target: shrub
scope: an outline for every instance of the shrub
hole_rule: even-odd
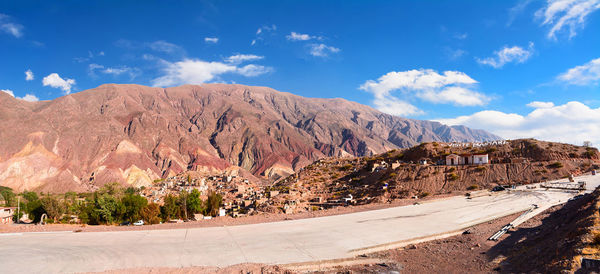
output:
[[[550,164],[549,167],[552,168],[562,168],[563,166],[563,164],[559,162],[557,162]]]
[[[487,169],[486,168],[485,166],[479,166],[475,168],[476,171],[481,172]]]
[[[158,204],[154,203],[150,203],[141,210],[140,214],[142,218],[146,223],[151,224],[158,224],[160,221],[160,216],[159,218],[160,212],[160,207]]]
[[[448,176],[448,180],[451,181],[457,180],[459,177],[458,175],[454,173],[450,173]]]
[[[456,168],[452,167],[446,171],[448,172],[452,172],[456,170]]]
[[[469,191],[473,190],[476,190],[480,187],[477,185],[472,185],[468,187],[467,186],[467,190],[471,190]]]
[[[208,214],[207,215],[217,216],[219,209],[222,204],[222,197],[221,195],[217,193],[212,192],[208,194],[208,198],[206,204],[207,205],[206,210]]]
[[[587,158],[591,158],[596,154],[594,149],[590,148],[587,148],[585,152],[583,153],[583,157]]]
[[[430,195],[430,193],[428,192],[422,192],[418,195],[420,199],[421,198],[424,198]]]
[[[353,168],[353,165],[351,164],[347,164],[343,166],[339,169],[346,171],[349,170]]]

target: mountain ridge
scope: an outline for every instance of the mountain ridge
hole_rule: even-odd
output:
[[[364,105],[341,98],[308,98],[264,87],[224,84],[187,85],[169,88],[148,87],[134,84],[105,84],[98,87],[46,101],[26,102],[0,93],[0,118],[4,121],[0,127],[0,184],[22,190],[40,189],[50,191],[63,189],[86,190],[114,181],[140,186],[161,178],[188,170],[195,170],[211,173],[226,172],[243,173],[251,177],[274,179],[285,176],[318,159],[329,156],[367,156],[393,149],[412,146],[424,141],[486,141],[500,138],[484,131],[460,126],[450,127],[437,122],[407,119],[386,114]]]

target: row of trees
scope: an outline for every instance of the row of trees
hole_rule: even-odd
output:
[[[143,220],[148,224],[155,224],[173,219],[193,219],[195,214],[211,215],[216,216],[222,203],[221,195],[214,193],[210,193],[207,200],[202,199],[199,191],[182,192],[177,195],[167,195],[162,206],[153,202],[149,203],[146,198],[140,195],[138,188],[122,188],[118,183],[111,183],[92,193],[80,193],[68,192],[63,195],[44,195],[40,197],[36,192],[21,192],[21,213],[25,212],[35,222],[39,222],[43,214],[47,215],[49,222],[71,222],[76,216],[81,223],[96,225],[101,224],[111,224]],[[11,197],[9,206],[16,206],[15,197],[11,190],[6,196]],[[21,216],[15,216],[15,220]]]

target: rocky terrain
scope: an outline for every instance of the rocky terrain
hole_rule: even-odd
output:
[[[393,149],[409,147],[424,141],[484,141],[499,138],[489,133],[460,126],[449,127],[436,122],[405,119],[385,114],[366,106],[341,99],[306,98],[264,87],[253,87],[238,85],[214,84],[168,88],[154,88],[136,85],[108,85],[64,96],[51,101],[27,102],[0,92],[0,185],[11,187],[16,191],[29,190],[57,192],[74,191],[90,191],[108,182],[115,181],[134,186],[145,186],[158,179],[190,170],[206,172],[239,171],[249,177],[275,179],[288,175],[321,158],[347,156],[370,156]]]
[[[340,204],[343,199],[352,197],[352,203],[363,204],[374,202],[385,202],[397,199],[426,197],[431,195],[458,194],[487,189],[502,185],[519,185],[563,178],[567,178],[570,174],[577,175],[599,167],[600,154],[596,148],[585,147],[527,139],[507,141],[503,144],[477,147],[454,147],[447,143],[429,142],[408,149],[394,150],[373,156],[350,158],[329,158],[320,160],[305,167],[299,172],[277,182],[272,188],[282,193],[273,199],[275,203],[283,204],[290,200],[297,199],[297,204],[317,202],[326,206]],[[444,164],[445,156],[452,153],[456,154],[471,153],[488,153],[491,164],[479,165],[448,166]],[[420,160],[427,160],[427,164],[421,164]]]
[[[593,273],[599,269],[582,268],[582,258],[600,259],[600,216],[599,212],[600,200],[600,189],[583,196],[578,199],[571,201],[561,208],[548,214],[539,222],[538,226],[519,229],[490,250],[488,257],[501,263],[499,267],[505,273],[525,272],[554,273]]]

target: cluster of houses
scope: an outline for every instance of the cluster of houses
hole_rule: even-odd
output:
[[[234,217],[240,217],[254,213],[259,205],[266,203],[268,199],[264,189],[253,184],[245,180],[245,181],[219,189],[218,191],[223,197],[223,206],[224,214]]]
[[[190,192],[195,189],[199,191],[201,196],[208,196],[210,191],[220,194],[223,198],[223,206],[219,212],[219,216],[223,216],[228,215],[236,217],[251,213],[255,210],[257,204],[263,203],[267,200],[264,189],[255,185],[247,179],[234,175],[226,174],[207,176],[196,176],[192,178],[188,175],[182,174],[183,175],[173,176],[156,183],[152,186],[146,188],[140,193],[149,200],[160,204],[164,202],[164,197],[169,194],[176,195],[183,191]]]

